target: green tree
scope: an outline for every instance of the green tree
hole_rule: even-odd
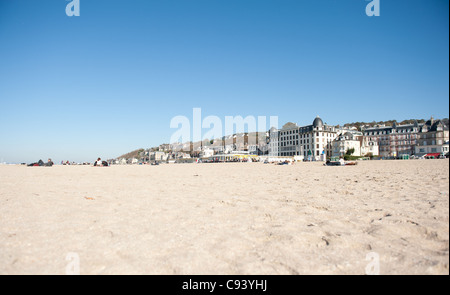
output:
[[[354,148],[350,148],[352,149],[348,149],[346,153],[346,155],[350,156],[354,154],[355,150]]]

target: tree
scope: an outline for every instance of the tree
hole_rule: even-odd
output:
[[[355,153],[355,149],[353,148],[349,149],[348,149],[346,153],[346,155],[350,156],[353,155],[354,151]]]

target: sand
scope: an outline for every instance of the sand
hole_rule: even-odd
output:
[[[289,167],[258,163],[202,164],[167,164],[156,166],[115,166],[106,168],[83,166],[28,167],[20,166],[0,166],[0,274],[58,274],[77,273],[77,266],[80,274],[292,274],[362,274],[369,273],[392,274],[449,274],[449,160],[411,160],[362,162],[352,167],[325,167],[320,163],[300,163]],[[378,256],[379,262],[369,259]]]

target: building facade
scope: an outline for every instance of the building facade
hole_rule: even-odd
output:
[[[271,157],[275,157],[279,156],[279,130],[273,127],[269,130],[268,143],[268,156]]]
[[[354,156],[362,157],[363,156],[378,156],[379,154],[378,143],[375,141],[371,141],[371,138],[363,135],[362,132],[354,131],[345,131],[342,133],[332,142],[332,155],[335,157],[339,156],[340,157],[345,155],[348,151],[352,149],[354,150],[352,154]]]
[[[286,124],[282,129],[278,131],[278,156],[287,157],[302,156],[306,159],[313,160],[324,160],[328,157],[332,157],[332,141],[337,137],[337,127],[324,124],[320,117],[316,117],[312,124],[301,127],[293,123]],[[275,142],[270,141],[269,145]]]
[[[443,146],[449,139],[449,128],[440,120],[435,120],[432,118],[423,124],[419,124],[416,120],[413,124],[401,125],[393,124],[393,126],[383,126],[364,129],[364,135],[370,141],[378,144],[380,157],[400,157],[403,155],[415,155],[419,156],[431,153],[439,153],[443,151]]]
[[[415,146],[418,144],[419,134],[421,126],[417,121],[412,124],[402,125],[393,124],[393,126],[382,126],[363,129],[364,136],[368,138],[368,141],[373,142],[378,145],[380,157],[399,157],[403,155],[413,155],[415,152]]]
[[[418,156],[423,156],[429,154],[446,154],[448,147],[445,145],[448,144],[449,138],[449,128],[440,120],[435,120],[432,118],[421,126],[418,141],[417,139],[417,144],[415,147],[415,154]]]
[[[353,150],[352,156],[361,156],[361,142],[358,137],[353,133],[347,132],[343,134],[341,134],[334,139],[332,143],[332,156],[335,157],[341,157],[345,155],[349,150]]]
[[[379,156],[379,149],[378,142],[376,141],[371,141],[369,137],[362,136],[360,140],[361,142],[361,156],[366,156],[366,157],[371,155],[374,156]]]

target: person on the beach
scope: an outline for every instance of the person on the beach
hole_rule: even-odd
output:
[[[52,160],[50,159],[48,159],[48,162],[43,165],[47,167],[52,167],[54,164]]]
[[[101,158],[98,158],[96,162],[95,161],[94,166],[102,167],[103,165],[102,160],[101,162]]]
[[[37,161],[39,162],[28,164],[28,168],[29,167],[44,166],[44,162],[41,160]]]

